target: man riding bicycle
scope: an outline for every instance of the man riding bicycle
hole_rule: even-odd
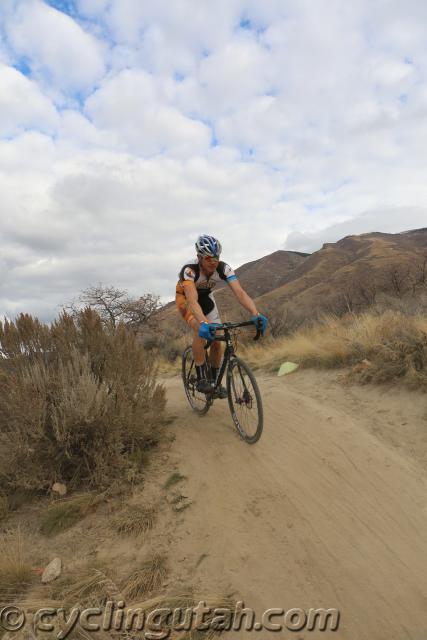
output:
[[[192,347],[197,376],[197,391],[204,393],[212,392],[212,385],[207,379],[204,348],[205,340],[213,340],[215,336],[215,325],[222,323],[219,314],[213,294],[213,289],[220,280],[227,282],[240,304],[252,314],[251,320],[257,325],[261,325],[263,335],[267,325],[267,319],[257,311],[254,301],[242,288],[234,272],[229,265],[219,259],[222,248],[220,242],[212,236],[206,235],[201,235],[195,244],[197,259],[190,261],[183,266],[179,274],[179,280],[176,286],[176,304],[181,315],[194,331]],[[222,343],[214,341],[210,348],[210,363],[215,381],[220,366],[222,355]],[[221,387],[218,393],[218,397],[223,398],[228,397],[225,388]]]

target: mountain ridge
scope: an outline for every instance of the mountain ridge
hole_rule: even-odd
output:
[[[288,307],[303,317],[326,311],[340,313],[346,310],[357,310],[376,300],[378,292],[391,293],[400,297],[410,290],[414,291],[427,285],[427,227],[392,234],[378,231],[346,236],[335,242],[324,243],[320,249],[310,254],[297,251],[280,250],[244,264],[235,270],[243,287],[254,300],[259,310],[267,312]],[[227,286],[221,284],[215,291],[215,297],[223,320],[242,316],[242,309]],[[171,316],[174,306],[172,301],[160,313],[160,319]]]

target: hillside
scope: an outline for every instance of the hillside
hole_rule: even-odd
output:
[[[305,319],[326,311],[340,314],[349,311],[359,310],[376,301],[380,293],[387,293],[402,299],[407,293],[417,294],[427,284],[427,228],[393,234],[375,232],[345,237],[334,243],[325,243],[321,249],[311,254],[286,251],[277,251],[260,259],[240,266],[236,271],[242,285],[255,300],[259,309],[270,314],[288,309],[297,320],[297,324]],[[223,318],[228,319],[240,317],[241,308],[225,285],[216,290],[215,296]],[[163,309],[159,316],[160,321],[164,319],[172,320],[176,315],[173,301]]]
[[[303,311],[315,309],[337,311],[350,310],[374,301],[378,293],[383,291],[400,296],[426,281],[427,229],[421,229],[396,234],[370,233],[357,236],[348,236],[335,243],[327,243],[318,251],[312,254],[289,274],[284,284],[259,298],[257,303],[261,306],[283,304],[291,301],[293,306]]]

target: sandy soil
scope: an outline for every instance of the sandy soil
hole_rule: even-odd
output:
[[[193,502],[175,521],[175,530],[169,540],[169,556],[172,562],[172,583],[195,584],[205,593],[223,591],[244,599],[246,605],[255,608],[259,619],[266,608],[339,608],[341,615],[338,632],[253,632],[257,638],[314,638],[351,640],[427,640],[427,448],[426,395],[371,387],[343,387],[333,373],[303,372],[282,378],[257,375],[264,399],[265,423],[262,439],[253,447],[240,440],[232,424],[226,401],[216,401],[205,418],[191,413],[179,377],[166,380],[169,411],[177,416],[171,428],[176,435],[164,473],[175,469],[186,476],[177,488]],[[248,637],[247,632],[226,633],[227,638]]]

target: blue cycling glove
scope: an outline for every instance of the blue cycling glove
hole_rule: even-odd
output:
[[[213,340],[215,337],[216,325],[212,323],[213,324],[209,324],[206,322],[202,322],[200,325],[198,335],[202,338],[206,340]]]
[[[267,318],[261,314],[260,313],[257,315],[255,315],[251,317],[251,321],[258,327],[258,322],[261,321],[261,335],[264,335],[268,322]]]

